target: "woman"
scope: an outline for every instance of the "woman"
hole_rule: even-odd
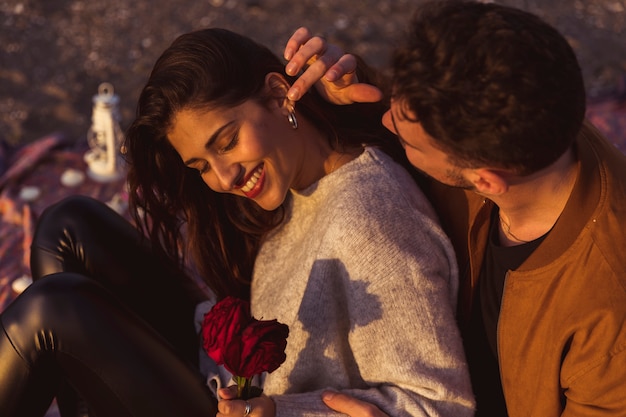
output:
[[[298,109],[284,97],[293,80],[285,76],[281,62],[267,49],[242,36],[218,28],[183,34],[159,58],[139,99],[136,118],[126,134],[131,209],[141,234],[92,200],[72,199],[49,209],[42,218],[33,245],[33,271],[38,280],[1,316],[5,332],[0,343],[1,363],[11,369],[10,379],[0,383],[0,414],[5,415],[38,415],[32,404],[49,402],[59,381],[79,393],[96,415],[206,416],[215,414],[214,396],[200,380],[193,356],[195,332],[178,324],[191,325],[192,310],[203,293],[185,276],[200,276],[216,298],[232,295],[251,300],[253,316],[278,320],[290,326],[286,363],[264,379],[264,395],[246,402],[233,398],[227,387],[220,390],[219,414],[236,416],[331,415],[319,396],[327,386],[369,399],[391,415],[472,415],[473,402],[454,314],[458,276],[452,250],[431,209],[409,174],[389,156],[403,154],[378,121],[383,109],[373,105],[331,107],[313,92],[300,99]],[[228,385],[216,374],[207,375],[219,388]],[[55,343],[33,343],[37,338]]]

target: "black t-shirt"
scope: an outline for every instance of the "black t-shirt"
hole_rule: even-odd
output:
[[[497,328],[504,285],[507,271],[517,269],[539,245],[547,234],[533,241],[512,247],[505,247],[500,245],[498,223],[498,209],[494,208],[492,212],[488,242],[476,292],[476,296],[471,318],[469,334],[465,334],[464,341],[475,395],[477,402],[477,410],[476,417],[506,417],[507,413],[501,383],[498,361],[497,338]]]

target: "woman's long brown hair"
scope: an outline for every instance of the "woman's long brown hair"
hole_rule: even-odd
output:
[[[284,64],[269,50],[250,39],[227,30],[212,28],[189,33],[178,37],[157,61],[139,99],[135,119],[126,133],[126,148],[129,167],[128,177],[130,208],[136,223],[150,239],[155,250],[189,272],[199,275],[218,298],[232,295],[248,299],[254,261],[264,236],[281,222],[284,214],[282,206],[273,211],[265,211],[251,200],[233,195],[213,192],[202,180],[196,171],[186,167],[166,138],[175,114],[182,109],[223,108],[233,107],[252,99],[264,102],[263,89],[266,74],[277,71],[293,82],[284,72]],[[312,90],[298,102],[298,117],[305,117],[325,133],[333,147],[371,145],[381,147],[402,163],[407,162],[397,140],[379,123],[385,107],[382,103],[336,106],[328,103]],[[360,70],[359,78],[366,82],[371,75]]]

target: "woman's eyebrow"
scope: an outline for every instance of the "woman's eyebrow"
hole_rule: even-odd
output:
[[[223,131],[236,122],[234,121],[236,120],[232,120],[219,128],[209,137],[204,146],[205,150],[208,150],[215,142],[219,137]],[[199,158],[193,158],[188,159],[184,163],[185,165],[189,165],[199,160]]]

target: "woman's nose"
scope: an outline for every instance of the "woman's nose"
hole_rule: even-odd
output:
[[[223,192],[232,192],[234,188],[240,179],[242,170],[240,164],[231,163],[224,161],[217,161],[212,164],[212,170],[217,180],[218,185]]]

